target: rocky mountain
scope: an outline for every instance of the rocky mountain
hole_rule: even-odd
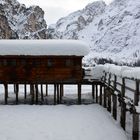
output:
[[[12,39],[18,38],[17,34],[13,31],[9,25],[7,18],[6,18],[4,10],[2,5],[0,3],[0,39],[7,39],[11,38]]]
[[[50,26],[48,30],[48,34],[50,35],[50,38],[57,38],[74,39],[78,39],[78,34],[80,30],[82,30],[92,22],[93,22],[94,18],[100,15],[104,12],[106,5],[103,1],[98,1],[100,2],[95,2],[88,5],[83,9],[70,14],[66,17],[59,19],[56,24]]]
[[[51,27],[49,32],[52,31],[52,38],[60,38],[77,39],[82,40],[86,42],[90,45],[91,49],[91,53],[87,56],[85,57],[84,62],[91,64],[95,61],[97,62],[100,59],[104,59],[113,60],[114,62],[133,64],[140,60],[140,45],[139,47],[140,41],[140,1],[138,0],[114,0],[110,5],[106,6],[101,2],[96,2],[95,4],[99,6],[94,6],[94,3],[88,5],[87,7],[92,7],[92,12],[90,13],[94,18],[88,22],[88,20],[83,16],[81,16],[85,18],[78,24],[83,23],[79,31],[77,24],[71,24],[76,21],[75,18],[78,21],[78,17],[79,17],[85,13],[86,9],[82,10],[81,11],[85,12],[81,14],[81,12],[79,11],[73,13],[59,20],[56,24]],[[76,35],[73,35],[75,31]]]
[[[23,4],[21,4],[16,0],[1,0],[0,3],[3,10],[4,14],[3,14],[8,22],[10,28],[18,35],[19,39],[46,39],[47,37],[47,32],[46,34],[47,27],[46,22],[44,19],[44,12],[40,7],[36,6],[32,6],[28,8]]]

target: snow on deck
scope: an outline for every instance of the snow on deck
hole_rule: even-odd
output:
[[[0,109],[1,114],[0,117],[0,139],[3,140],[94,140],[127,140],[127,139],[124,132],[120,127],[112,118],[106,110],[102,107],[98,105],[94,104],[95,105],[84,105],[76,106],[78,105],[70,106],[59,105],[55,106],[32,106],[28,105],[8,106],[1,106]]]
[[[84,56],[88,54],[89,52],[89,46],[85,43],[81,41],[75,40],[1,40],[0,43],[0,55],[64,55],[62,56],[67,55]]]

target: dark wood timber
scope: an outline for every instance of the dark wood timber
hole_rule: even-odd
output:
[[[46,84],[46,96],[48,96],[48,84]]]
[[[4,85],[5,91],[5,104],[9,103],[7,102],[8,94],[8,84],[5,83]]]
[[[39,85],[35,84],[36,96],[36,104],[38,104],[38,97],[39,91],[38,93],[39,89],[38,91],[38,86]]]
[[[79,82],[78,87],[78,104],[81,104],[81,84]]]
[[[29,83],[27,84],[34,83],[46,84],[48,82],[56,82],[61,81],[65,82],[66,81],[68,82],[81,81],[83,76],[82,69],[82,56],[17,56],[10,56],[6,55],[8,56],[0,56],[0,79],[1,83],[7,82],[8,83],[17,84],[15,83],[22,84]]]
[[[27,86],[28,85],[24,84],[24,99],[28,98],[27,97]]]
[[[54,84],[54,105],[56,105],[56,94],[57,90],[56,92],[57,88],[56,90],[56,84]]]

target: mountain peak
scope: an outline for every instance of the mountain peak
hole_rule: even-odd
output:
[[[47,29],[46,21],[44,19],[44,11],[38,6],[32,6],[28,8],[23,4],[21,4],[16,0],[1,0],[0,3],[2,6],[4,10],[6,18],[7,18],[9,25],[12,30],[17,33],[20,39],[46,39],[47,37],[46,31]]]

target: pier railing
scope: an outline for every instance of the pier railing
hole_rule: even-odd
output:
[[[103,98],[103,103],[102,105],[111,113],[114,119],[120,121],[120,124],[125,131],[126,129],[126,133],[130,136],[132,136],[132,139],[135,140],[139,140],[140,136],[139,128],[140,130],[139,116],[140,114],[138,109],[140,109],[138,105],[139,101],[140,91],[140,80],[138,79],[129,79],[131,78],[117,76],[113,74],[104,72],[104,76],[102,77],[102,81],[104,84],[104,93],[102,97],[98,97],[101,98]],[[128,124],[126,123],[129,123],[129,130],[128,129]],[[132,127],[131,129],[130,127],[131,125]]]

